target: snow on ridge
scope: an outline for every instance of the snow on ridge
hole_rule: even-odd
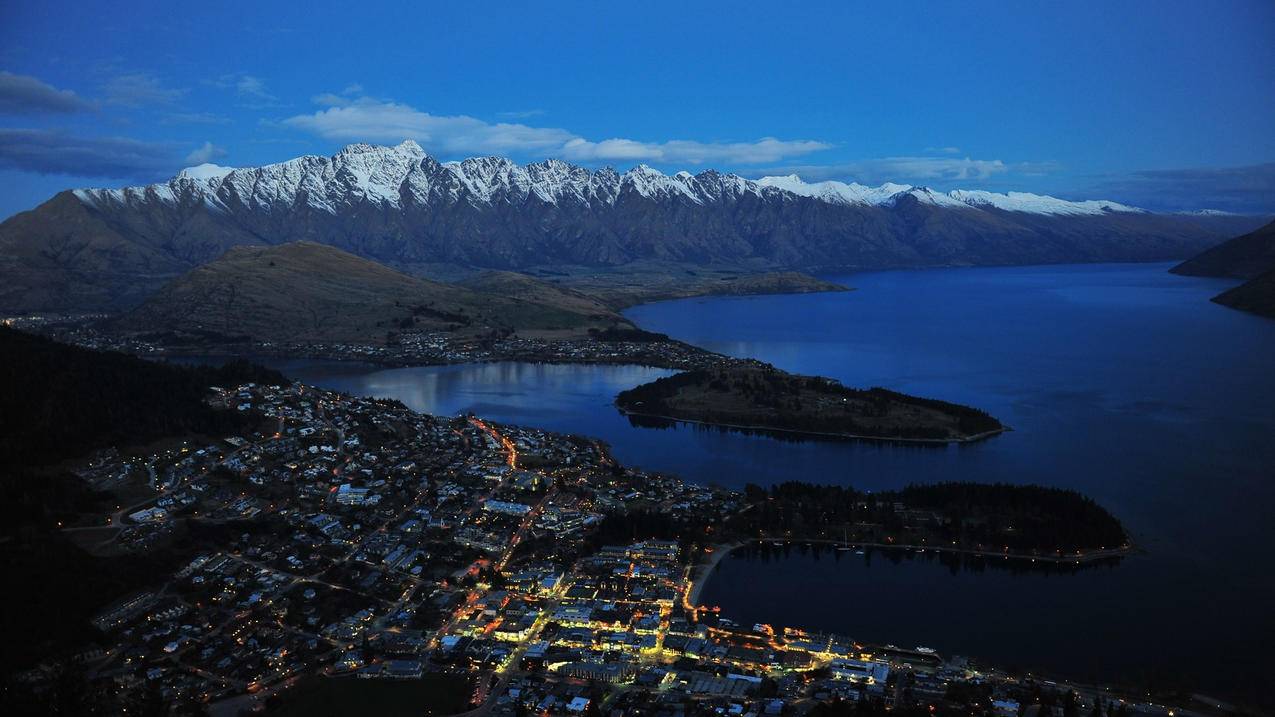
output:
[[[836,181],[805,182],[797,175],[769,176],[757,180],[757,184],[833,203],[881,206],[893,206],[906,194],[923,203],[948,208],[993,208],[1005,211],[1057,215],[1099,215],[1112,212],[1142,213],[1141,209],[1107,200],[1068,201],[1053,197],[1022,192],[997,193],[980,190],[956,190],[946,193],[936,192],[928,188],[901,184],[887,183],[874,187]]]
[[[899,199],[906,195],[914,198],[921,203],[953,209],[970,209],[974,207],[947,194],[936,192],[927,187],[915,187],[894,195],[886,202],[891,206],[895,205]]]
[[[211,163],[204,163],[199,165],[182,169],[175,178],[179,179],[184,178],[198,180],[214,180],[221,179],[235,170],[235,168],[222,166]]]
[[[796,175],[769,176],[754,180],[709,169],[697,175],[682,171],[670,176],[642,163],[621,174],[608,167],[592,170],[555,159],[522,165],[501,157],[476,157],[457,162],[437,163],[415,141],[407,140],[395,146],[352,143],[330,157],[309,155],[259,167],[238,169],[209,164],[186,168],[170,181],[142,187],[73,190],[76,197],[92,206],[157,201],[168,203],[195,200],[215,209],[225,209],[227,202],[267,210],[301,204],[336,215],[342,207],[365,202],[400,208],[404,199],[418,206],[440,201],[488,204],[498,201],[519,203],[536,200],[555,205],[560,201],[613,204],[626,188],[649,199],[680,197],[700,205],[746,194],[771,197],[778,191],[834,204],[891,207],[907,195],[924,204],[953,209],[987,209],[1048,215],[1099,215],[1118,212],[1141,213],[1145,210],[1106,200],[1071,201],[1023,192],[996,193],[982,190],[956,190],[946,193],[904,184],[886,183],[876,187],[837,181],[806,182]]]
[[[1053,215],[1100,215],[1113,212],[1138,213],[1145,213],[1145,210],[1107,200],[1068,201],[1050,196],[1021,192],[997,193],[979,190],[954,190],[948,194],[954,199],[974,207],[992,207],[1000,210]]]
[[[629,171],[620,176],[621,186],[630,186],[639,194],[648,198],[657,198],[670,195],[679,194],[697,203],[702,203],[702,199],[693,190],[691,184],[692,176],[687,173],[683,173],[670,177],[655,169],[645,164],[639,164]]]
[[[1203,217],[1226,216],[1243,216],[1235,212],[1213,209],[1200,209],[1196,210],[1187,210],[1174,213],[1181,216],[1198,216]]]
[[[833,180],[809,183],[805,182],[796,173],[784,176],[767,176],[756,180],[756,184],[767,187],[772,187],[802,196],[813,197],[830,203],[849,204],[861,204],[880,206],[888,204],[894,196],[914,189],[911,185],[886,183],[874,188],[856,183],[845,183]]]

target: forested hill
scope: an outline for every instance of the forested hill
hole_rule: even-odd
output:
[[[879,388],[865,390],[849,388],[827,378],[791,374],[764,363],[752,361],[732,361],[659,379],[617,394],[616,406],[640,422],[645,417],[692,421],[732,428],[829,436],[864,437],[897,440],[953,441],[975,440],[1005,430],[1000,422],[981,410],[942,401],[911,396]]]
[[[171,365],[151,362],[121,353],[96,351],[68,345],[0,326],[0,441],[0,466],[28,467],[56,462],[108,445],[142,442],[189,432],[220,434],[241,427],[247,418],[237,413],[212,409],[204,400],[210,386],[232,386],[250,382],[286,385],[287,379],[280,373],[239,360],[220,367]]]
[[[1093,500],[1075,491],[1042,486],[956,482],[909,486],[896,490],[868,493],[850,487],[788,482],[765,488],[750,484],[744,491],[753,510],[742,513],[732,526],[748,535],[785,535],[798,539],[823,538],[837,540],[920,542],[938,546],[1056,556],[1072,555],[1076,552],[1126,550],[1130,539],[1120,521]]]

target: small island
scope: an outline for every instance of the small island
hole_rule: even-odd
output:
[[[832,379],[791,374],[759,361],[737,360],[676,374],[619,393],[614,404],[635,422],[666,421],[685,421],[739,430],[833,438],[852,438],[923,442],[969,442],[985,438],[1007,430],[998,420],[979,409],[942,401],[911,396],[881,388],[851,389]]]

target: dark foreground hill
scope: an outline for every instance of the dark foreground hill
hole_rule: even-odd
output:
[[[1171,271],[1182,275],[1239,278],[1249,281],[1213,297],[1214,302],[1233,308],[1275,318],[1275,221],[1254,231],[1232,239],[1174,267]]]
[[[0,326],[0,431],[0,466],[23,467],[52,463],[110,445],[139,443],[185,433],[219,434],[242,428],[247,418],[239,413],[214,410],[205,402],[210,386],[231,386],[251,382],[286,385],[289,381],[279,373],[243,361],[232,362],[220,367],[175,365],[152,362],[120,353],[95,351],[63,344],[41,337]]]
[[[1191,277],[1230,277],[1240,279],[1250,279],[1275,268],[1275,221],[1267,225],[1206,250],[1169,270],[1175,274]]]
[[[1191,276],[1223,277],[1251,279],[1275,268],[1275,221],[1249,233],[1236,237],[1194,256],[1171,269],[1173,273]]]
[[[1233,308],[1246,311],[1268,317],[1275,318],[1275,269],[1256,277],[1239,286],[1224,292],[1212,298],[1214,302]]]
[[[591,328],[632,327],[626,320],[596,300],[560,290],[529,277],[512,276],[474,284],[483,291],[415,277],[330,246],[308,242],[295,242],[274,247],[248,246],[232,248],[222,256],[175,279],[142,304],[115,322],[116,329],[142,333],[196,332],[216,340],[367,342],[383,341],[391,333],[409,330],[458,332],[476,335],[494,332],[584,335]]]

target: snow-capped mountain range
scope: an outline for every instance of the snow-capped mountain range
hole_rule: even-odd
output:
[[[610,168],[591,170],[558,160],[521,165],[500,157],[471,158],[460,162],[437,163],[416,142],[408,140],[394,147],[354,144],[332,157],[309,156],[255,168],[238,169],[208,164],[188,168],[166,183],[120,189],[76,189],[75,196],[97,208],[153,200],[172,202],[194,197],[213,209],[226,209],[233,196],[235,204],[266,210],[301,204],[335,214],[350,203],[363,201],[398,208],[405,202],[427,205],[465,201],[475,204],[538,201],[555,205],[561,202],[613,205],[626,190],[650,199],[678,198],[701,205],[744,194],[781,200],[785,194],[814,198],[831,204],[892,207],[907,195],[924,204],[953,209],[987,209],[1049,215],[1100,215],[1112,212],[1142,213],[1141,209],[1106,200],[1071,201],[1023,192],[998,193],[963,189],[941,194],[925,187],[888,183],[875,187],[832,181],[808,183],[796,175],[763,177],[755,180],[709,170],[696,175],[684,171],[669,176],[643,164],[621,174]]]
[[[808,183],[795,176],[749,179],[712,170],[668,175],[642,165],[621,173],[609,168],[593,170],[554,160],[522,165],[496,156],[440,163],[411,141],[393,147],[353,144],[330,157],[309,156],[255,168],[191,167],[169,181],[138,188],[69,190],[0,224],[0,314],[36,310],[98,311],[135,306],[170,279],[239,245],[275,245],[298,240],[327,244],[399,269],[427,276],[486,268],[536,272],[611,271],[632,264],[678,272],[705,266],[752,271],[778,270],[836,271],[913,266],[1164,260],[1183,258],[1259,225],[1261,217],[1155,214],[1107,200],[1071,201],[1031,194],[960,190],[946,193],[896,183],[873,187],[837,182]]]

